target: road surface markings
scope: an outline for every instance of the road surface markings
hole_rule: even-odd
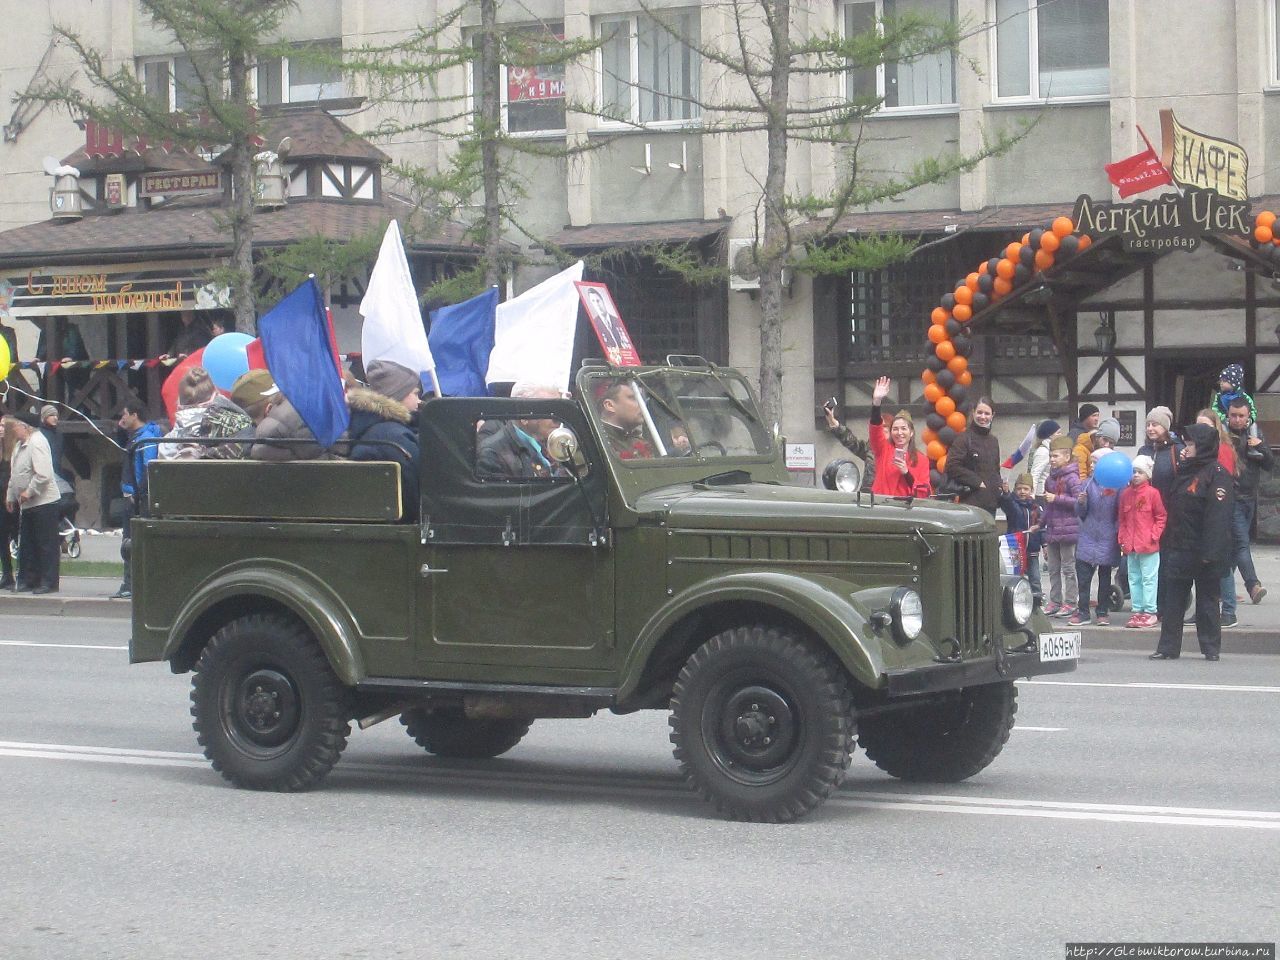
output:
[[[1177,683],[1136,682],[1100,682],[1078,681],[1028,680],[1020,680],[1023,684],[1111,688],[1192,690],[1216,692],[1235,692],[1280,693],[1280,686]]]
[[[12,640],[0,640],[0,646],[61,648],[72,649],[82,649],[124,651],[128,649],[128,645],[99,645],[64,643],[54,643]]]
[[[1015,725],[1012,732],[1063,732],[1067,728],[1057,727],[1031,726],[1028,725]]]
[[[1096,803],[908,793],[872,792],[846,788],[835,793],[833,804],[881,810],[1165,825],[1280,830],[1280,811],[1270,811]],[[687,799],[692,795],[676,776],[610,775],[583,775],[572,771],[509,767],[485,770],[451,765],[420,767],[416,758],[403,765],[364,761],[341,763],[334,773],[350,783],[351,777],[402,780],[455,788],[473,786],[526,787],[547,791],[625,796],[647,793]],[[208,762],[197,753],[9,741],[0,741],[0,757],[207,769]]]

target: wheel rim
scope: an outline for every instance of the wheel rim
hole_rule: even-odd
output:
[[[796,765],[802,733],[802,718],[793,698],[775,683],[740,679],[726,679],[714,687],[707,698],[702,717],[702,735],[712,759],[726,776],[742,784],[756,786],[775,782],[785,777]]]
[[[238,682],[230,682],[224,687],[222,717],[228,739],[240,750],[261,759],[283,754],[297,737],[301,718],[301,702],[296,686],[287,674],[271,667],[262,667],[244,673]]]

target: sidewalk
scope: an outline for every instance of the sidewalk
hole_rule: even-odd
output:
[[[1270,592],[1260,605],[1252,605],[1245,596],[1238,603],[1238,625],[1223,631],[1223,654],[1256,653],[1280,654],[1280,545],[1255,545],[1253,554],[1259,577]],[[38,596],[0,591],[0,615],[29,615],[130,618],[131,602],[107,599],[120,585],[117,579],[63,576],[59,594]],[[1155,650],[1159,629],[1128,629],[1123,626],[1130,614],[1126,612],[1112,616],[1113,626],[1069,628],[1062,621],[1052,620],[1058,630],[1080,629],[1084,649]],[[86,535],[83,540],[82,560],[119,562],[119,534],[96,535]],[[1194,625],[1185,625],[1183,649],[1186,655],[1199,655]],[[1243,587],[1237,576],[1237,595],[1243,595]]]

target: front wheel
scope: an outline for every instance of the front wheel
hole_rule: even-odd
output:
[[[674,753],[688,782],[720,811],[735,821],[787,822],[802,816],[825,801],[842,780],[850,762],[853,733],[851,699],[844,673],[825,650],[787,628],[755,625],[726,631],[711,638],[689,658],[673,687],[670,722]]]
[[[77,531],[66,541],[66,550],[67,556],[71,559],[78,559],[81,555],[82,551],[80,537]]]
[[[873,762],[890,775],[907,781],[948,783],[962,781],[978,773],[993,761],[1009,738],[1017,708],[1017,691],[1012,681],[978,686],[949,692],[937,699],[906,710],[891,711],[859,719],[859,743]]]
[[[349,692],[337,679],[311,633],[296,619],[276,614],[242,616],[221,628],[207,643],[195,667],[191,692],[193,726],[206,756],[223,777],[238,786],[256,790],[297,791],[313,787],[330,771],[346,746],[352,712]]]

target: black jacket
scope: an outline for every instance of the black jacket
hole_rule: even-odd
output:
[[[1231,561],[1233,549],[1232,522],[1235,494],[1235,480],[1217,461],[1217,432],[1211,427],[1196,423],[1189,432],[1189,439],[1196,444],[1196,457],[1181,462],[1171,494],[1165,505],[1168,515],[1166,531],[1161,543],[1161,575],[1177,579],[1193,579],[1204,571],[1215,577],[1224,576]]]
[[[516,433],[515,422],[506,422],[498,431],[480,441],[476,465],[477,476],[481,479],[526,479],[547,478],[554,474],[552,465],[544,457],[540,459],[531,446]]]
[[[420,456],[417,432],[410,412],[399,402],[363,388],[352,388],[346,393],[350,411],[350,421],[347,433],[349,459],[357,461],[393,461],[400,464],[403,522],[417,522],[419,515],[419,470]]]
[[[1236,480],[1236,491],[1237,497],[1249,499],[1256,497],[1261,480],[1261,474],[1264,470],[1269,473],[1273,471],[1275,464],[1275,459],[1265,438],[1261,444],[1251,449],[1248,445],[1248,430],[1238,432],[1229,428],[1228,429],[1236,451],[1239,470]]]
[[[998,439],[987,430],[983,431],[971,423],[968,429],[958,435],[947,452],[946,477],[953,482],[963,485],[969,489],[959,497],[960,502],[985,509],[994,515],[1001,493],[1000,455]],[[985,482],[985,488],[979,486]]]
[[[1151,481],[1152,486],[1160,493],[1163,500],[1167,504],[1175,483],[1180,455],[1184,443],[1175,435],[1171,434],[1169,443],[1158,446],[1149,442],[1138,449],[1138,454],[1152,457],[1154,466]]]

